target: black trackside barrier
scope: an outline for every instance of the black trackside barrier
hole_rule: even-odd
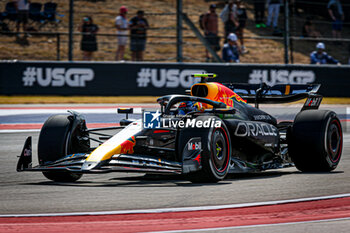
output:
[[[46,61],[42,62],[2,61],[0,65],[0,94],[5,95],[74,95],[97,96],[148,96],[159,96],[173,94],[183,94],[196,82],[200,81],[200,78],[191,77],[191,74],[204,72],[217,74],[217,78],[209,80],[226,83],[245,83],[256,84],[264,82],[271,86],[277,84],[296,84],[317,83],[321,84],[320,94],[331,97],[350,97],[350,66],[343,66],[329,65],[325,66],[307,65],[270,65],[248,64],[204,63],[165,63],[101,62],[52,62]]]

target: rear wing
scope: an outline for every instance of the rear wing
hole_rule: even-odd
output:
[[[232,83],[224,83],[222,84],[231,89],[249,103],[255,103],[255,106],[258,107],[260,103],[269,104],[277,104],[294,102],[300,100],[307,98],[307,100],[304,105],[303,110],[308,109],[318,109],[323,97],[317,93],[321,85],[319,84],[280,84],[272,86],[268,86],[266,83],[258,84]]]

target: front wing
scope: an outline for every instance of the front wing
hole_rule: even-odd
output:
[[[121,154],[115,155],[109,160],[96,163],[87,162],[86,158],[90,155],[81,153],[68,155],[61,159],[51,162],[47,162],[37,166],[32,167],[32,152],[31,137],[28,137],[26,141],[21,155],[17,165],[17,171],[40,171],[44,172],[51,171],[65,171],[77,173],[98,173],[121,172],[134,172],[147,173],[170,174],[181,174],[184,170],[189,171],[199,170],[200,166],[196,160],[193,164],[187,162],[184,163],[166,160],[159,157],[146,155],[134,154]],[[186,169],[184,169],[184,164],[186,164]],[[191,169],[187,168],[191,165]]]

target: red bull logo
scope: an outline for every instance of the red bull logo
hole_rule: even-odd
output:
[[[230,89],[220,84],[217,84],[218,90],[217,94],[214,98],[213,100],[216,101],[225,103],[228,107],[233,107],[234,105],[234,100],[233,102],[234,98],[236,101],[246,103],[246,101],[244,100],[237,94]]]
[[[237,100],[235,101],[246,103],[247,101],[242,98],[237,94],[234,92],[233,91],[233,96],[230,97],[232,100],[233,98]]]
[[[121,149],[120,153],[123,154],[133,154],[134,152],[134,150],[133,149],[136,143],[135,136],[132,136],[132,137],[128,139],[121,144],[120,145]]]

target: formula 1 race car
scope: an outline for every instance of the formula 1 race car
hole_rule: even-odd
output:
[[[70,110],[71,115],[53,115],[45,122],[41,130],[38,143],[38,166],[32,167],[32,154],[31,137],[28,137],[17,165],[17,171],[40,171],[50,180],[64,182],[76,181],[85,173],[132,172],[159,174],[184,174],[193,182],[216,182],[222,180],[229,173],[239,173],[254,172],[293,166],[303,172],[328,172],[334,170],[340,161],[343,143],[342,126],[335,112],[318,109],[323,97],[317,93],[320,84],[290,85],[243,84],[208,82],[215,74],[196,74],[192,76],[202,80],[192,86],[189,95],[170,95],[157,98],[161,108],[156,111],[142,111],[142,119],[137,120],[123,119],[118,127],[87,129],[83,116]],[[285,103],[300,100],[307,99],[300,112],[296,115],[294,122],[278,121],[272,116],[258,108],[260,103]],[[118,109],[118,113],[128,114],[133,112],[133,109]],[[99,142],[97,147],[91,147],[91,140]],[[119,130],[114,135],[106,134],[111,130]]]

